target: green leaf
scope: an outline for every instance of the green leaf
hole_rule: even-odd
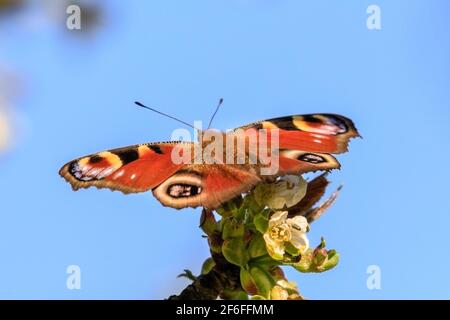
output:
[[[201,274],[206,274],[210,272],[213,268],[215,265],[215,261],[210,257],[204,261],[203,266],[202,264]]]
[[[249,261],[249,265],[254,266],[263,266],[267,267],[272,266],[276,266],[281,264],[281,262],[273,259],[269,254],[266,254],[252,259]]]
[[[219,231],[219,224],[217,223],[213,213],[209,210],[203,209],[200,220],[200,226],[205,233],[205,234],[209,236],[218,231]]]
[[[269,219],[268,216],[271,210],[265,209],[260,212],[260,213],[256,215],[253,221],[254,224],[256,229],[261,233],[263,234],[267,231],[269,223]]]
[[[243,237],[245,231],[244,226],[244,225],[232,217],[228,217],[230,218],[223,218],[223,226],[222,237],[224,240],[235,237]]]
[[[242,267],[246,265],[249,259],[249,257],[246,246],[246,243],[243,238],[231,238],[224,241],[222,247],[222,253],[227,260],[231,263]]]
[[[267,251],[265,242],[262,236],[258,235],[254,235],[253,239],[252,239],[249,244],[248,251],[251,259],[252,258],[256,258],[268,254]]]
[[[250,193],[245,196],[244,201],[241,207],[241,208],[245,208],[249,210],[250,212],[255,213],[259,212],[264,209],[264,205],[259,204],[256,200],[253,193]]]
[[[254,224],[256,229],[261,233],[263,234],[264,233],[267,231],[268,227],[269,220],[268,219],[261,216],[256,216],[254,220]]]
[[[248,295],[245,291],[241,290],[236,290],[224,289],[220,295],[221,299],[228,300],[247,300],[249,299]]]
[[[198,278],[195,276],[194,276],[192,272],[188,269],[184,269],[184,273],[179,274],[177,277],[178,278],[184,277],[189,279],[193,281],[194,281]]]
[[[217,232],[214,233],[208,237],[208,243],[211,251],[217,253],[221,253],[222,249],[223,239],[222,241],[221,233]]]
[[[220,214],[223,217],[227,217],[235,215],[238,211],[243,201],[241,197],[239,196],[225,203],[220,207],[216,209],[216,212]]]

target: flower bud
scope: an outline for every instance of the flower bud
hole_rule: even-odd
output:
[[[324,248],[315,248],[313,252],[313,264],[317,266],[321,266],[327,259],[328,253],[326,249]]]
[[[323,272],[329,270],[333,268],[338,264],[339,260],[339,254],[334,250],[327,250],[323,248],[317,248],[313,250],[310,250],[301,256],[301,260],[293,264],[294,267],[301,272],[309,273],[310,272],[318,273]]]
[[[270,293],[270,296],[271,300],[286,300],[289,298],[289,294],[287,290],[278,285],[275,285],[272,289]]]
[[[337,250],[329,250],[327,253],[327,258],[325,262],[319,267],[320,271],[321,272],[329,270],[333,268],[338,264],[339,260],[339,254],[335,251]]]
[[[281,267],[273,267],[269,272],[273,278],[277,281],[281,280],[285,280],[286,278],[284,272]]]
[[[271,275],[268,272],[257,266],[253,266],[255,267],[251,267],[250,272],[253,278],[258,290],[258,294],[268,298],[270,297],[270,293],[272,289],[275,284],[275,282]]]
[[[274,183],[261,184],[256,187],[254,191],[255,198],[257,202],[274,210],[288,208],[293,206],[299,202],[305,196],[307,187],[307,182],[300,176],[288,175],[283,177],[278,181]]]
[[[250,295],[255,295],[258,293],[256,285],[254,280],[252,276],[249,271],[244,268],[241,268],[240,273],[240,282],[243,289]]]

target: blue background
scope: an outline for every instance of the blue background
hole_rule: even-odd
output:
[[[323,112],[340,113],[353,119],[364,138],[352,141],[349,153],[339,157],[344,169],[331,175],[334,188],[344,183],[340,198],[324,217],[312,226],[310,238],[315,245],[324,234],[330,248],[336,248],[342,254],[338,268],[323,274],[302,274],[286,269],[288,276],[297,282],[303,294],[309,298],[337,299],[450,298],[449,243],[450,207],[448,166],[450,127],[449,89],[450,49],[448,17],[450,10],[449,1],[288,1],[226,0],[206,1],[102,1],[105,22],[94,34],[74,37],[65,28],[65,20],[52,20],[34,6],[13,17],[0,17],[0,62],[19,73],[24,83],[24,94],[14,102],[22,137],[11,151],[0,158],[0,298],[77,299],[105,298],[122,299],[160,299],[179,292],[189,282],[175,277],[186,267],[198,273],[202,262],[208,255],[208,248],[198,228],[200,209],[178,211],[164,207],[148,193],[125,196],[118,192],[90,189],[74,193],[58,175],[59,167],[73,158],[106,149],[151,141],[168,140],[178,123],[135,107],[132,101],[140,100],[187,121],[208,120],[219,98],[224,96],[225,104],[215,121],[215,127],[225,129],[262,119],[284,115]],[[371,3],[381,6],[382,30],[366,29],[366,9]],[[68,290],[66,268],[73,263],[81,267],[81,290]],[[366,285],[368,265],[378,265],[381,269],[381,290],[369,290]]]

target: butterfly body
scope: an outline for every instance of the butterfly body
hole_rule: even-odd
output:
[[[346,152],[349,138],[358,136],[358,132],[350,119],[338,115],[328,114],[291,116],[256,122],[225,133],[214,130],[207,130],[199,133],[199,142],[165,142],[144,144],[105,151],[73,160],[62,167],[60,173],[72,186],[74,190],[93,186],[130,193],[144,192],[150,190],[163,205],[175,208],[194,207],[200,206],[213,209],[242,193],[247,192],[260,182],[272,180],[287,174],[301,174],[306,172],[339,168],[339,162],[330,154]],[[268,172],[269,167],[276,169]]]

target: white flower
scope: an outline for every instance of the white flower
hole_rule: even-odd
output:
[[[259,204],[266,206],[274,210],[278,210],[291,207],[300,202],[306,193],[307,187],[307,182],[300,176],[287,175],[282,177],[277,181],[275,183],[261,184],[256,187],[254,192],[255,198]]]
[[[309,230],[309,226],[305,217],[301,216],[296,216],[292,218],[287,218],[289,212],[285,211],[277,211],[270,218],[268,226],[268,229],[263,236],[266,243],[266,246],[269,253],[273,258],[279,260],[283,259],[285,251],[285,242],[290,243],[303,254],[309,248],[309,241],[306,236],[306,234]]]

